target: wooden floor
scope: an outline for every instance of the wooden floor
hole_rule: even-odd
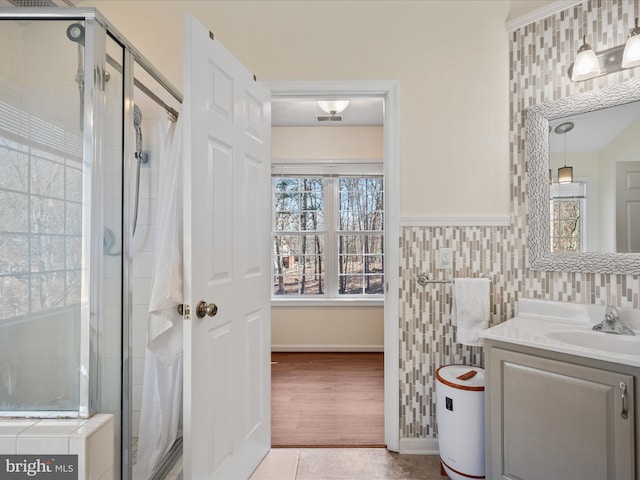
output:
[[[382,353],[272,353],[272,447],[384,447],[384,362]]]

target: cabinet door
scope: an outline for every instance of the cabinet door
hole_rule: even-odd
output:
[[[566,363],[494,348],[490,355],[490,372],[493,377],[490,387],[492,438],[490,448],[493,477],[512,480],[548,480],[552,479],[573,480],[621,480],[634,478],[634,445],[633,376]]]

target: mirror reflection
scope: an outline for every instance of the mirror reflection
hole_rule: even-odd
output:
[[[549,122],[550,243],[552,252],[577,252],[640,253],[640,101],[616,106],[556,119]]]

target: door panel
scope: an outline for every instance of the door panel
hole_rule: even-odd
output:
[[[190,306],[190,314],[185,318],[184,477],[192,479],[247,479],[270,448],[270,204],[270,92],[192,17],[185,17],[185,111],[180,115],[185,121],[185,303]],[[207,311],[202,318],[196,312],[199,301],[217,304],[218,312],[211,317]]]
[[[640,161],[633,161],[631,162],[616,162],[616,252],[621,253],[640,253],[640,224],[637,220],[640,216]]]

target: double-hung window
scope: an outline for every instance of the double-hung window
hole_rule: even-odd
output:
[[[342,174],[273,174],[273,296],[284,298],[382,298],[384,281],[384,204],[383,177],[379,174],[354,174],[350,172]]]
[[[584,252],[586,247],[585,233],[586,203],[586,183],[582,182],[572,183],[553,183],[550,187],[550,218],[551,252]]]

